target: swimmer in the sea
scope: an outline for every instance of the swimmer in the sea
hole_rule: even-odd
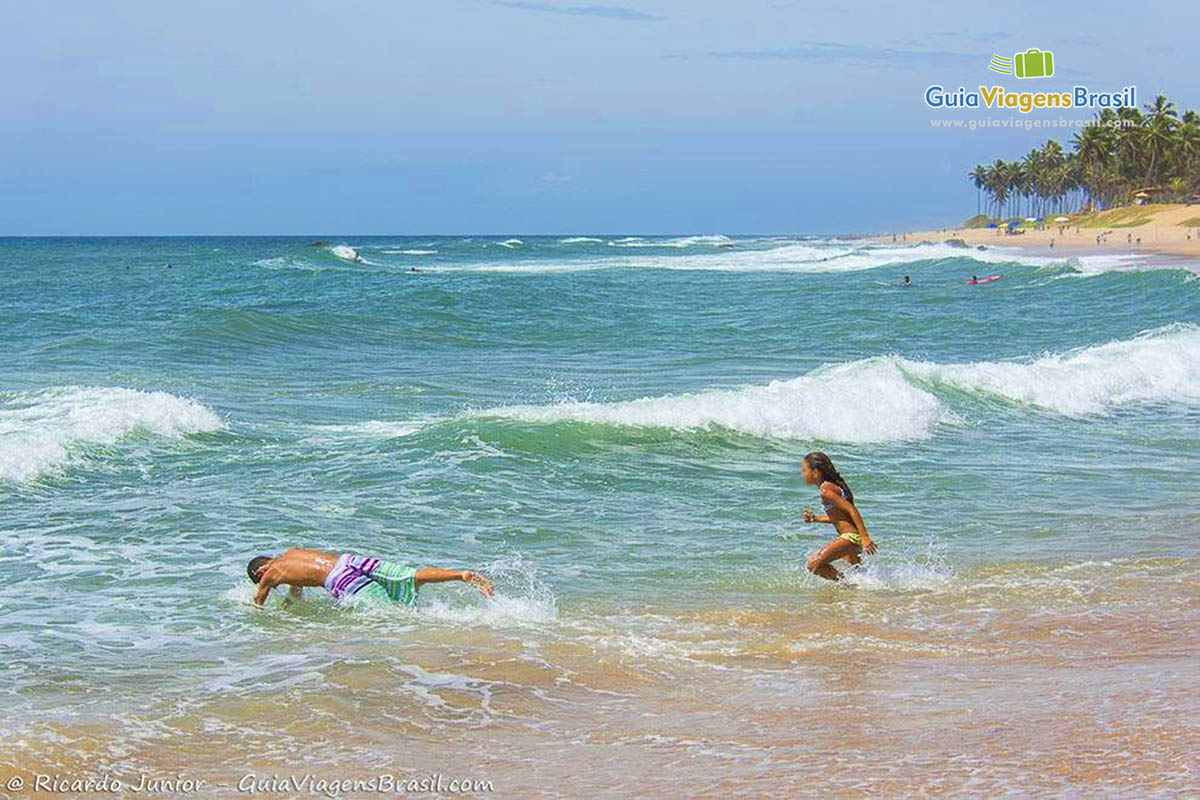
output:
[[[452,570],[435,567],[416,567],[384,561],[378,558],[348,553],[337,553],[298,548],[293,548],[276,557],[261,555],[251,560],[247,567],[247,575],[257,586],[253,603],[262,607],[274,586],[290,585],[290,598],[299,598],[303,587],[323,587],[339,601],[360,597],[383,602],[395,602],[410,606],[415,605],[418,590],[425,584],[458,581],[470,584],[487,597],[493,594],[492,584],[487,578],[469,570]]]
[[[834,466],[828,455],[818,451],[805,455],[800,466],[806,484],[818,486],[821,500],[827,513],[816,516],[809,507],[804,509],[803,518],[806,523],[832,523],[838,533],[837,537],[807,561],[807,568],[816,575],[831,580],[840,580],[841,574],[830,563],[841,558],[855,566],[861,564],[861,553],[874,554],[876,546],[868,533],[862,517],[854,503],[853,492]]]

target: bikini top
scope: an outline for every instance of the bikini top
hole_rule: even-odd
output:
[[[822,504],[825,509],[828,510],[833,508],[835,504],[824,502],[822,499]],[[846,496],[845,490],[840,487],[837,487],[843,498],[847,497]]]

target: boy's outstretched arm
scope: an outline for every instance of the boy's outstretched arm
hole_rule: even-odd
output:
[[[435,583],[453,581],[462,581],[473,586],[485,596],[491,596],[494,591],[492,584],[486,577],[468,570],[450,570],[438,567],[420,567],[415,574],[415,583],[418,588],[425,583]]]

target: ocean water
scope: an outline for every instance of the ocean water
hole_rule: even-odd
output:
[[[342,237],[316,247],[305,238],[0,239],[0,739],[4,775],[180,775],[203,778],[217,797],[246,774],[342,778],[433,773],[492,781],[495,796],[911,794],[1171,795],[1197,790],[1200,521],[1200,286],[1193,263],[1121,253],[1067,257],[808,236]],[[292,606],[250,609],[247,559],[301,545],[488,571],[500,592],[487,602],[460,586],[428,586],[417,611],[336,606],[318,591]],[[880,553],[836,587],[806,574],[804,561],[831,533],[799,518],[818,498],[797,475],[802,454],[826,449],[852,486]],[[966,286],[969,275],[997,274],[995,284]]]

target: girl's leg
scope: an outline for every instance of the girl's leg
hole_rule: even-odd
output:
[[[844,539],[838,538],[826,545],[815,555],[808,560],[807,567],[810,571],[819,576],[831,580],[840,580],[841,576],[836,569],[831,566],[832,561],[849,556],[857,557],[859,549],[858,545]]]

